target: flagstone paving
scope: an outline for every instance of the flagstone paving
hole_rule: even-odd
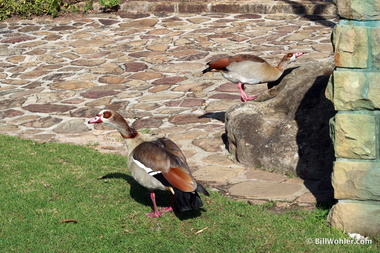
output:
[[[301,51],[307,53],[292,64],[296,66],[309,61],[333,61],[333,51],[330,38],[332,29],[338,20],[333,16],[308,18],[292,14],[220,14],[173,14],[161,15],[147,14],[129,17],[123,17],[112,14],[79,15],[52,19],[48,17],[38,17],[28,20],[9,19],[0,23],[0,133],[31,139],[41,142],[60,142],[91,146],[103,152],[125,153],[123,142],[116,131],[104,126],[85,123],[104,107],[117,110],[129,118],[134,127],[155,134],[162,134],[177,142],[186,155],[194,176],[210,188],[218,189],[233,197],[249,201],[253,204],[279,200],[280,205],[291,205],[295,203],[306,206],[315,206],[316,200],[331,197],[331,188],[325,187],[326,181],[310,182],[244,166],[236,162],[227,151],[224,141],[224,111],[241,101],[236,85],[230,84],[218,73],[201,74],[206,62],[226,54],[249,53],[257,54],[274,64],[288,51]],[[259,85],[255,87],[247,87],[249,95],[266,88]]]

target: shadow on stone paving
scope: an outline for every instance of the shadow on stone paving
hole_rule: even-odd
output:
[[[224,123],[225,121],[225,116],[226,112],[208,112],[210,113],[206,113],[203,115],[199,116],[199,118],[209,118],[218,120]],[[226,150],[229,150],[229,144],[228,139],[226,133],[223,133],[221,136],[221,138],[225,147]]]
[[[205,113],[205,114],[198,117],[199,118],[208,118],[215,119],[224,123],[225,121],[225,112],[208,112],[210,113]]]
[[[327,20],[327,19],[322,16],[327,6],[328,5],[320,4],[316,5],[313,10],[313,13],[306,14],[308,13],[308,12],[306,7],[302,4],[301,3],[289,0],[279,0],[281,1],[290,4],[296,14],[303,15],[303,17],[327,27],[334,27],[336,23]]]

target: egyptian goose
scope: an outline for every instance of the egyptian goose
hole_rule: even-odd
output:
[[[254,84],[272,82],[278,80],[281,76],[285,69],[286,65],[303,55],[303,53],[287,53],[282,59],[277,66],[272,66],[263,59],[257,56],[243,54],[219,59],[207,63],[208,67],[201,72],[205,73],[211,71],[219,71],[227,80],[238,84],[238,88],[241,94],[241,101],[243,102],[256,99],[257,95],[250,97],[249,98],[245,92],[244,84]]]
[[[209,194],[204,187],[195,181],[191,174],[185,157],[179,147],[171,140],[163,137],[161,138],[141,134],[129,126],[125,119],[117,112],[110,110],[101,110],[95,118],[90,120],[88,124],[99,123],[103,123],[116,129],[126,141],[128,156],[128,167],[133,178],[140,184],[145,187],[150,191],[150,195],[153,205],[153,212],[145,214],[149,217],[160,217],[164,212],[173,211],[174,203],[180,212],[199,209],[203,204],[198,192],[208,196]],[[154,190],[170,190],[172,194],[172,199],[170,207],[164,207],[160,210],[157,209],[156,200]]]

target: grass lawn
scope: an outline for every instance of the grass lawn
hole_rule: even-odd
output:
[[[314,243],[320,238],[339,239],[349,238],[346,234],[328,227],[325,220],[328,210],[318,209],[312,211],[292,210],[279,214],[270,211],[270,205],[256,206],[233,200],[213,191],[210,197],[203,196],[204,209],[197,212],[181,214],[166,213],[160,218],[148,218],[144,214],[151,211],[151,204],[147,190],[134,182],[126,168],[126,158],[120,155],[104,154],[92,149],[80,146],[52,143],[43,143],[0,135],[0,252],[199,252],[203,253],[234,252],[380,252],[380,242],[373,238],[372,245],[350,244],[323,245]],[[158,192],[158,205],[167,205],[170,199],[168,192]],[[65,222],[69,218],[78,222]],[[307,243],[307,238],[311,238],[312,243]]]

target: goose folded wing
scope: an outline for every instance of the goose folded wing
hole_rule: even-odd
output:
[[[176,144],[170,140],[165,138],[161,138],[150,142],[145,142],[136,147],[133,152],[132,155],[134,159],[139,161],[147,167],[154,171],[161,172],[167,181],[174,187],[186,192],[191,192],[196,189],[197,185],[190,173],[186,160],[182,152]]]
[[[213,69],[224,69],[234,62],[238,62],[249,61],[261,63],[265,63],[267,62],[263,59],[257,56],[253,55],[247,55],[241,54],[243,55],[239,55],[228,57],[222,58],[208,63],[209,67]]]

